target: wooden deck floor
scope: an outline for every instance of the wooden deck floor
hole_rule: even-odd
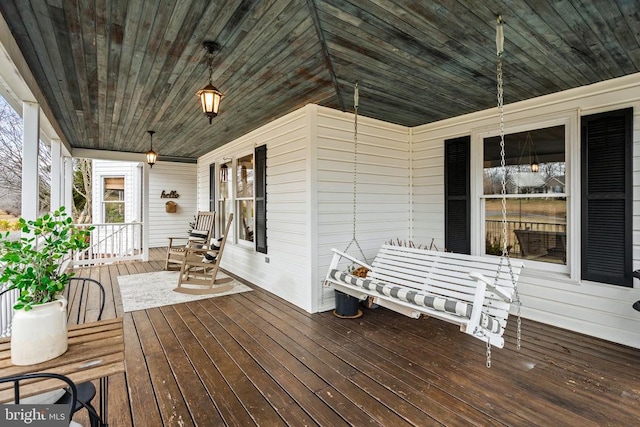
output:
[[[78,274],[99,279],[109,291],[106,317],[123,316],[125,325],[126,375],[111,377],[109,408],[111,426],[270,426],[409,425],[422,426],[439,425],[582,426],[640,426],[640,351],[527,320],[523,320],[523,343],[521,351],[515,351],[515,322],[509,322],[505,349],[493,349],[493,368],[486,369],[484,344],[458,332],[455,326],[433,319],[413,320],[384,309],[368,310],[359,320],[338,319],[329,313],[309,314],[262,290],[123,314],[116,276],[161,270],[162,251],[155,250],[149,263],[127,263],[87,269]]]

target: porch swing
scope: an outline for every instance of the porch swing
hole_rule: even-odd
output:
[[[519,261],[512,261],[508,252],[507,238],[506,177],[502,67],[503,41],[503,22],[500,15],[497,19],[496,37],[497,53],[497,94],[500,117],[500,136],[502,179],[502,253],[500,258],[460,254],[386,244],[381,247],[372,263],[368,264],[356,237],[356,196],[357,168],[354,164],[354,216],[352,240],[344,251],[333,249],[334,254],[325,279],[325,285],[362,300],[369,298],[376,304],[416,319],[426,315],[461,326],[459,330],[486,343],[486,366],[491,367],[491,346],[504,347],[503,337],[511,304],[515,302],[517,309],[517,349],[520,349],[521,336],[520,303],[517,282],[523,263]],[[366,278],[358,277],[339,267],[345,260],[370,270]],[[353,243],[361,252],[362,260],[351,256],[347,252]],[[357,83],[354,99],[356,105],[355,128],[355,156],[357,160]]]

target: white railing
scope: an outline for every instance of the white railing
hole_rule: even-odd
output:
[[[19,289],[14,289],[10,291],[4,292],[8,286],[8,284],[2,284],[0,287],[0,338],[6,337],[11,335],[11,330],[13,315],[13,306],[17,300],[19,293]]]
[[[73,264],[77,266],[100,264],[129,260],[143,260],[143,255],[142,234],[143,224],[138,222],[126,223],[90,224],[84,224],[78,225],[84,227],[94,227],[90,235],[89,248],[81,252],[75,253],[73,259]]]

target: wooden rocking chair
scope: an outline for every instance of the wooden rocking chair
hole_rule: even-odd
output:
[[[221,285],[234,279],[227,277],[216,279],[224,248],[230,229],[233,218],[233,214],[229,214],[223,235],[217,250],[213,250],[207,247],[203,248],[197,247],[191,243],[187,245],[179,277],[178,285],[173,291],[189,294],[198,294],[196,295],[221,293],[232,289],[234,285]],[[210,257],[215,256],[215,259],[210,261],[205,255]]]
[[[188,246],[195,246],[195,245],[207,247],[210,243],[211,238],[214,230],[215,219],[215,212],[201,211],[197,214],[193,229],[187,237],[169,237],[169,242],[166,257],[165,266],[165,270],[169,270],[171,265],[181,266],[185,256],[185,248]]]

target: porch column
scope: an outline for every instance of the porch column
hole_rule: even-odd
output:
[[[40,133],[39,118],[40,108],[38,103],[25,101],[23,104],[23,149],[22,172],[22,199],[21,216],[28,220],[33,220],[38,216],[39,208],[39,175],[38,171],[39,153],[39,141]]]
[[[61,146],[62,144],[60,140],[53,139],[50,146],[51,156],[51,183],[50,206],[52,212],[60,208],[63,204],[62,191],[64,182],[63,167],[63,162]]]
[[[144,162],[143,166],[142,189],[142,206],[143,236],[142,243],[143,257],[142,261],[148,261],[149,257],[149,185],[149,175],[151,170],[148,164]]]
[[[63,203],[67,210],[67,213],[72,214],[73,204],[73,158],[70,156],[64,156],[64,183],[62,191],[63,192],[62,197]]]

